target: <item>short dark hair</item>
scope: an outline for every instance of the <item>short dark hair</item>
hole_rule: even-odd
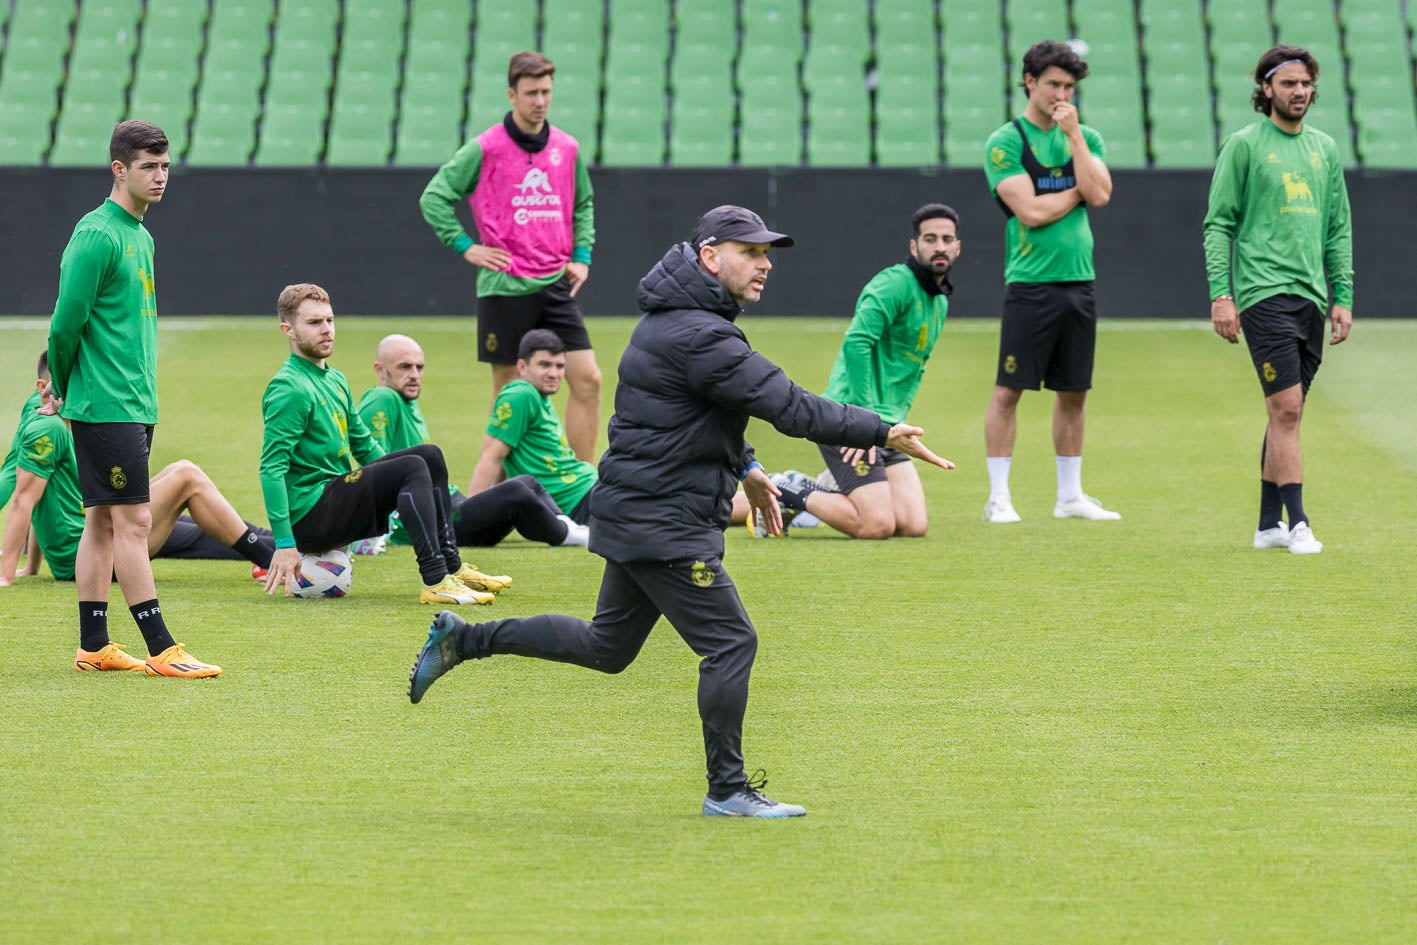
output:
[[[39,355],[37,366],[37,370],[36,377],[40,377],[48,373],[48,365],[47,350],[42,350]]]
[[[551,60],[540,52],[532,51],[522,51],[513,55],[510,59],[508,69],[508,87],[514,89],[522,78],[538,78],[555,75],[555,67]]]
[[[1070,74],[1075,80],[1080,81],[1089,74],[1089,67],[1073,48],[1067,44],[1053,40],[1046,40],[1033,44],[1025,53],[1022,60],[1022,76],[1033,76],[1036,80],[1050,67],[1058,67]],[[1020,87],[1026,89],[1026,81],[1020,83]]]
[[[529,361],[536,351],[546,351],[552,355],[559,355],[564,354],[566,349],[562,340],[556,333],[548,329],[533,329],[525,334],[521,339],[518,350],[518,360]]]
[[[116,125],[110,141],[110,160],[120,162],[126,166],[131,165],[140,151],[147,151],[154,154],[166,154],[169,148],[169,141],[162,129],[150,122],[139,120],[127,120]]]
[[[912,237],[918,236],[920,232],[920,225],[931,219],[948,219],[955,223],[957,228],[959,223],[958,213],[950,206],[939,203],[929,203],[918,208],[911,216]]]
[[[1252,96],[1252,105],[1256,111],[1269,115],[1272,110],[1272,100],[1264,91],[1264,85],[1268,82],[1274,71],[1287,62],[1296,61],[1305,64],[1312,82],[1317,83],[1320,69],[1316,59],[1309,51],[1301,47],[1288,45],[1277,45],[1261,56],[1254,73],[1256,87]],[[1316,87],[1311,94],[1309,106],[1317,102],[1318,92]]]

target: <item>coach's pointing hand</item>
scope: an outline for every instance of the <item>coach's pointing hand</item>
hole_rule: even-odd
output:
[[[272,595],[278,586],[284,585],[287,598],[291,594],[296,580],[301,577],[301,555],[295,548],[281,548],[274,552],[264,585],[266,592]]]
[[[1215,332],[1230,343],[1235,345],[1238,341],[1239,325],[1239,320],[1234,300],[1227,296],[1221,296],[1212,301],[1211,316]]]
[[[511,257],[509,251],[496,247],[475,244],[463,252],[463,258],[473,265],[496,271],[505,271],[510,267]]]
[[[777,500],[781,493],[771,482],[768,476],[761,467],[753,467],[742,481],[743,490],[750,504],[750,523],[754,525],[762,523],[770,535],[782,535],[782,521],[781,510]]]
[[[899,422],[890,428],[886,445],[887,447],[947,470],[954,469],[956,464],[937,455],[922,443],[919,438],[924,432],[922,428]]]

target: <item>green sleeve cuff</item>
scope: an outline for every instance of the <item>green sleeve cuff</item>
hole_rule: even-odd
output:
[[[1353,304],[1353,286],[1350,284],[1334,284],[1332,288],[1333,300],[1333,304],[1352,309]]]
[[[571,262],[587,264],[588,266],[591,262],[591,248],[588,246],[576,246],[573,250]]]
[[[1219,296],[1231,294],[1231,290],[1228,273],[1220,278],[1210,280],[1209,285],[1210,291],[1209,300],[1212,301]]]
[[[450,248],[455,252],[461,255],[469,248],[474,245],[473,239],[465,233],[454,240]]]
[[[275,538],[275,546],[277,549],[292,548],[296,548],[296,540],[291,536],[281,536]]]

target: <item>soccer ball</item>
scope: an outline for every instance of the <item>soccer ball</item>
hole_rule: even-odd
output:
[[[294,595],[301,598],[314,599],[323,597],[340,598],[349,593],[352,583],[352,563],[345,551],[338,549],[322,553],[303,555],[301,559],[301,577],[295,582]]]

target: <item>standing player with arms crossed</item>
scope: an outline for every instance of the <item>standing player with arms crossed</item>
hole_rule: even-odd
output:
[[[1109,520],[1121,518],[1082,491],[1081,473],[1085,402],[1092,382],[1096,337],[1093,244],[1087,209],[1108,204],[1113,186],[1100,133],[1080,123],[1071,100],[1078,82],[1088,75],[1088,67],[1067,44],[1046,40],[1030,47],[1023,57],[1023,83],[1029,101],[1023,115],[997,130],[986,143],[985,168],[989,185],[1006,216],[1005,293],[996,384],[986,414],[985,434],[990,495],[982,516],[989,523],[1011,523],[1021,520],[1010,499],[1009,474],[1016,433],[1016,409],[1023,391],[1044,386],[1056,392],[1053,425],[1057,480],[1055,517]]]

